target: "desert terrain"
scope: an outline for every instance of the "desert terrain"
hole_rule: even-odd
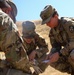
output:
[[[49,49],[49,52],[51,47],[50,42],[48,36],[50,29],[50,28],[45,25],[41,25],[41,21],[39,20],[35,21],[34,21],[36,25],[36,31],[40,36],[44,37],[48,45]],[[41,75],[69,75],[71,74],[63,73],[62,73],[57,70],[56,70],[53,68],[49,66],[48,66],[44,73],[40,74]],[[21,28],[21,23],[23,23],[19,21],[18,23],[17,21],[17,25],[20,32],[20,34],[22,29]]]

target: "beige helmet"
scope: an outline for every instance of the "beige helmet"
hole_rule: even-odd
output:
[[[47,5],[47,7],[46,5],[42,11],[41,10],[40,16],[42,19],[42,24],[44,24],[48,22],[49,22],[50,19],[55,11],[55,7],[54,9],[51,5]]]
[[[34,37],[36,33],[35,32],[35,28],[36,28],[34,23],[30,21],[24,21],[22,24],[22,31],[23,37],[28,38],[34,38]]]

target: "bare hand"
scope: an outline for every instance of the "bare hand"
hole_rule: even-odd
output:
[[[53,54],[49,54],[47,57],[47,61],[48,60],[50,61],[46,64],[50,64],[54,62],[58,61],[59,57],[59,53],[57,52]]]
[[[32,51],[29,55],[29,60],[32,61],[33,61],[36,55],[36,51]]]

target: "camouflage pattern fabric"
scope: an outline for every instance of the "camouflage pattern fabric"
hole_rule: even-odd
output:
[[[62,56],[64,56],[67,57],[67,59],[68,61],[67,62],[63,62],[64,63],[64,66],[61,67],[59,67],[60,70],[63,67],[65,72],[67,70],[67,68],[64,68],[64,66],[67,66],[67,64],[65,65],[65,63],[68,63],[68,65],[70,65],[72,70],[74,70],[74,60],[71,60],[74,59],[74,56],[73,55],[74,55],[74,51],[72,52],[73,49],[74,49],[74,21],[71,18],[62,18],[59,20],[59,24],[57,28],[53,28],[50,30],[50,34],[49,33],[50,41],[51,41],[52,49],[51,49],[51,53],[55,53],[55,52],[61,52]],[[58,63],[60,61],[56,62],[56,64],[53,63],[56,66],[56,64],[58,64],[57,67],[54,68],[57,68],[59,66],[59,64],[62,65],[62,62],[59,63],[59,64]],[[71,58],[70,56],[72,56],[72,59]],[[63,45],[63,48],[62,48]],[[71,53],[71,54],[70,54]],[[60,59],[59,59],[60,60]],[[62,60],[62,59],[61,59]]]
[[[33,75],[30,73],[26,73],[20,70],[12,69],[4,68],[6,69],[0,70],[0,75]]]
[[[67,59],[66,57],[62,56],[61,56],[57,62],[50,64],[50,66],[62,72],[64,72],[71,73],[72,71],[71,67],[72,68],[69,64],[70,64]]]
[[[48,53],[48,47],[44,39],[37,34],[36,34],[34,39],[33,37],[33,41],[29,44],[25,42],[27,41],[24,40],[25,48],[28,55],[34,50],[38,53],[37,54],[35,58],[39,64],[38,65],[43,72],[44,72],[46,68],[48,65],[42,63],[42,61],[45,59],[46,55],[47,51]],[[23,36],[23,38],[24,38],[24,37]]]
[[[17,27],[9,16],[3,12],[2,11],[1,9],[0,12],[0,51],[6,52],[5,53],[6,59],[9,64],[8,66],[10,66],[16,69],[21,69],[19,70],[25,71],[28,69],[24,67],[26,67],[26,62],[28,64],[29,63],[28,58],[26,52],[24,48],[23,41],[18,32],[18,31]],[[22,63],[24,64],[21,64]],[[29,72],[29,69],[28,70]]]

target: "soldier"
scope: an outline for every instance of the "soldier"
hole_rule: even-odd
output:
[[[6,0],[0,0],[0,8],[6,13],[13,19],[14,23],[16,22],[17,11],[17,7],[16,6],[12,1]],[[5,5],[6,5],[6,6],[5,7]]]
[[[28,56],[27,57],[26,51],[23,44],[23,40],[20,35],[18,31],[17,26],[14,24],[15,20],[16,19],[12,18],[14,16],[10,16],[13,14],[10,14],[12,9],[10,5],[9,6],[10,3],[6,0],[0,0],[0,51],[4,52],[6,57],[6,60],[5,61],[0,60],[0,62],[2,61],[2,63],[0,63],[0,70],[0,75],[31,75],[31,71],[29,69],[29,65],[28,67],[29,63]],[[16,17],[16,13],[14,13],[15,15]],[[13,21],[14,19],[14,23]]]
[[[65,17],[59,18],[59,16],[55,8],[54,9],[51,5],[47,5],[47,7],[46,5],[42,11],[41,10],[40,16],[42,20],[42,24],[46,24],[47,26],[51,27],[49,35],[50,41],[50,42],[52,46],[51,50],[47,58],[47,60],[49,60],[48,64],[49,64],[56,69],[62,72],[72,73],[70,74],[73,75],[74,75],[74,19],[70,17],[71,18],[66,17],[65,19]]]
[[[43,71],[46,69],[47,65],[46,65],[41,62],[45,59],[46,55],[47,51],[48,53],[48,47],[44,39],[38,35],[35,31],[35,27],[36,28],[34,23],[30,21],[26,21],[22,23],[22,31],[23,37],[22,35],[24,42],[26,51],[30,61],[34,61],[34,60],[38,62],[38,64],[39,68]],[[33,75],[37,75],[39,74],[36,74],[34,71]]]

